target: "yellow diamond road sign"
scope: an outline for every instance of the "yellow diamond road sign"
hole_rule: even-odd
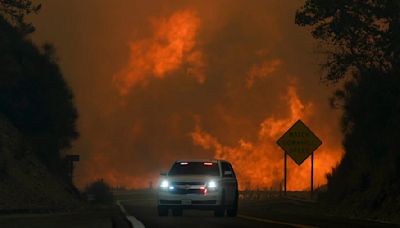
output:
[[[320,139],[300,120],[299,120],[276,142],[295,162],[299,165],[303,163],[305,159],[313,153],[322,143]]]

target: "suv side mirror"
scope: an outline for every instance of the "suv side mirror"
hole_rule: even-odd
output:
[[[224,171],[223,175],[224,173],[224,176],[232,176],[232,171]]]
[[[160,176],[167,176],[167,172],[162,172],[161,171]]]

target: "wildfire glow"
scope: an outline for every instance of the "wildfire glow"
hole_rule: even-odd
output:
[[[281,188],[283,177],[283,151],[276,145],[276,141],[293,123],[299,119],[307,120],[312,117],[313,111],[313,106],[311,103],[303,104],[296,93],[296,88],[293,83],[288,89],[287,95],[284,99],[288,102],[290,114],[287,118],[278,119],[273,117],[268,117],[260,124],[259,137],[256,142],[249,142],[241,139],[236,147],[231,147],[222,145],[217,138],[206,132],[198,124],[195,129],[191,134],[194,144],[199,145],[205,149],[215,151],[215,157],[219,159],[224,159],[230,161],[236,170],[238,176],[240,188],[245,189],[271,188],[276,189]],[[325,175],[335,166],[341,157],[342,151],[322,147],[316,151],[314,164],[315,174],[314,178],[316,186],[322,185],[326,183],[326,179]],[[310,163],[307,159],[301,166],[297,166],[293,161],[288,162],[288,190],[304,190],[310,187]],[[315,130],[318,135],[318,129]]]
[[[205,79],[203,72],[204,63],[203,58],[203,54],[196,46],[196,36],[198,32],[200,21],[195,11],[189,10],[184,10],[176,12],[167,18],[152,19],[153,31],[152,37],[136,41],[130,44],[130,49],[131,53],[129,61],[126,67],[114,75],[113,81],[122,96],[128,94],[130,89],[138,84],[145,85],[150,78],[164,78],[167,74],[176,70],[183,65],[185,65],[186,73],[196,79],[198,83],[203,83]]]
[[[113,65],[108,66],[93,56],[93,66],[104,65],[93,71],[93,76],[100,71],[99,80],[85,79],[84,85],[93,85],[93,90],[79,89],[87,97],[79,97],[79,101],[89,102],[81,105],[82,113],[80,120],[81,137],[76,152],[83,155],[76,175],[77,183],[81,186],[101,178],[114,186],[124,186],[128,188],[146,188],[157,182],[160,172],[168,170],[172,162],[183,159],[209,158],[213,157],[230,161],[236,171],[241,189],[280,189],[283,181],[283,161],[284,153],[275,141],[299,119],[303,120],[324,143],[314,154],[314,187],[327,183],[325,175],[339,162],[343,153],[340,142],[340,132],[337,125],[338,116],[326,104],[327,90],[312,88],[318,78],[311,63],[307,66],[307,43],[313,43],[301,34],[290,36],[294,27],[285,22],[293,14],[292,10],[284,14],[273,12],[286,7],[266,7],[272,3],[236,1],[227,8],[225,4],[209,1],[207,5],[201,1],[185,1],[178,4],[171,4],[160,1],[156,4],[144,1],[140,4],[117,4],[115,6],[127,8],[128,15],[122,13],[109,18],[111,25],[118,25],[124,19],[129,26],[121,26],[122,30],[115,33],[109,31],[93,36],[103,42],[89,42],[90,50],[100,47],[108,47],[93,53],[101,55],[115,49],[115,55],[119,55],[124,43],[128,43],[127,57],[120,66],[118,61],[110,61]],[[310,188],[310,158],[299,167],[288,158],[288,190],[303,190]],[[249,17],[241,10],[245,4],[248,9]],[[143,26],[142,18],[148,19],[148,27]],[[274,1],[277,6],[285,3]],[[138,36],[132,38],[132,31]],[[113,71],[112,79],[108,73]]]
[[[247,80],[246,84],[248,88],[251,88],[257,78],[264,78],[269,76],[274,72],[276,71],[278,67],[283,63],[280,59],[274,59],[270,61],[264,61],[261,63],[253,66],[249,71],[247,75]]]

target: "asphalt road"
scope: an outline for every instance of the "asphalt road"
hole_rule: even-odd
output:
[[[170,214],[168,217],[158,217],[156,207],[156,200],[153,194],[136,193],[134,194],[125,195],[121,200],[128,214],[133,216],[144,224],[145,227],[152,228],[186,227],[191,228],[204,228],[225,227],[240,228],[244,227],[248,228],[259,227],[393,227],[393,224],[385,224],[367,221],[363,221],[332,217],[321,214],[318,207],[312,204],[285,199],[278,199],[267,201],[241,201],[239,204],[239,214],[237,218],[224,217],[222,218],[214,217],[212,211],[185,210],[182,217],[175,217]]]
[[[225,227],[240,228],[247,227],[252,228],[265,227],[268,225],[268,227],[292,227],[287,225],[272,224],[267,224],[264,222],[254,221],[241,218],[231,218],[227,217],[221,218],[217,218],[213,216],[213,212],[209,211],[187,210],[184,213],[182,217],[173,217],[171,214],[167,217],[158,217],[155,205],[156,201],[151,199],[140,199],[132,201],[124,201],[123,203],[128,213],[134,216],[143,223],[145,227],[152,228],[156,228],[160,227],[166,228],[173,227],[204,228]]]

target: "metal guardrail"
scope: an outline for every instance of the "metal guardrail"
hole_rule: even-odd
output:
[[[271,199],[278,198],[282,196],[282,192],[280,191],[259,190],[242,190],[244,191],[239,191],[239,199],[246,200],[266,200]]]
[[[259,201],[275,199],[282,199],[282,198],[299,201],[311,202],[315,202],[317,197],[316,196],[318,195],[314,194],[313,197],[309,191],[289,191],[285,193],[283,191],[269,190],[242,190],[244,191],[239,191],[239,199],[244,200],[252,200]]]

